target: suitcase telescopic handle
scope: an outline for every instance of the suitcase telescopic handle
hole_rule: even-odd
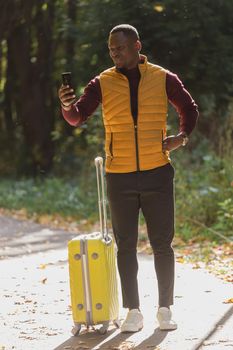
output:
[[[103,167],[103,158],[101,157],[96,157],[95,159],[96,173],[97,181],[98,201],[99,208],[100,228],[101,232],[106,242],[110,239],[108,234],[107,221],[106,199],[105,192],[104,184]]]

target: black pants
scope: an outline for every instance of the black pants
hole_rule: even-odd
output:
[[[159,300],[159,306],[168,306],[173,304],[174,276],[174,253],[171,245],[174,235],[174,201],[173,188],[174,168],[169,164],[152,170],[121,174],[119,173],[106,173],[107,187],[107,194],[110,208],[113,230],[117,245],[118,250],[117,257],[118,268],[121,282],[123,302],[123,306],[130,309],[139,307],[139,300],[137,274],[138,270],[137,254],[138,226],[139,212],[141,208],[146,222],[148,235],[154,254],[154,264],[158,282]]]

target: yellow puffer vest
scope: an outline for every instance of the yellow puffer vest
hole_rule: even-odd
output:
[[[100,74],[100,83],[102,95],[103,123],[104,122],[106,138],[105,139],[106,165],[106,172],[115,173],[125,173],[152,169],[166,164],[170,161],[168,152],[162,153],[162,141],[166,134],[167,101],[166,88],[166,70],[160,67],[147,62],[146,56],[143,64],[139,64],[141,77],[138,89],[138,112],[137,125],[134,125],[134,120],[131,111],[129,83],[127,77],[117,71],[115,67],[106,70]]]

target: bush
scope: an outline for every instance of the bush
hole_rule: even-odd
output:
[[[24,179],[15,181],[11,180],[2,180],[0,184],[0,190],[1,194],[0,199],[0,207],[19,210],[20,209],[25,208],[28,214],[31,215],[35,213],[40,214],[58,214],[62,216],[70,216],[78,219],[91,217],[95,209],[97,201],[95,188],[84,190],[77,182],[59,178],[53,178],[47,178],[43,180]]]
[[[176,226],[178,234],[187,239],[196,237],[200,235],[205,238],[212,238],[218,240],[219,236],[211,231],[214,230],[228,237],[232,237],[233,227],[233,199],[232,167],[231,163],[226,160],[218,158],[212,151],[205,152],[205,143],[197,147],[193,153],[191,149],[177,151],[174,155],[174,162],[176,170]],[[192,157],[195,157],[196,161],[192,163]],[[188,161],[189,154],[191,159]]]
[[[231,240],[233,229],[233,191],[232,166],[231,162],[220,158],[212,151],[206,141],[193,147],[193,141],[184,148],[172,153],[172,162],[175,168],[176,226],[176,234],[185,240],[194,239],[209,239],[220,242],[222,234]],[[47,214],[58,214],[65,217],[73,217],[76,221],[84,219],[93,222],[98,220],[98,208],[96,184],[95,169],[92,158],[82,169],[78,175],[74,171],[67,176],[60,177],[50,177],[42,179],[24,179],[18,180],[2,179],[0,183],[0,207],[11,209],[26,209],[29,215],[36,213],[40,215]],[[140,214],[140,225],[144,224],[144,219]]]

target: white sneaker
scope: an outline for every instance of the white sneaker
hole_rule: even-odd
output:
[[[177,329],[177,325],[172,319],[171,321],[172,314],[170,309],[166,307],[160,307],[157,313],[157,320],[158,318],[159,326],[160,330],[173,330]]]
[[[121,332],[137,332],[143,328],[143,316],[139,310],[137,309],[133,309],[129,311],[126,318],[121,327]]]

